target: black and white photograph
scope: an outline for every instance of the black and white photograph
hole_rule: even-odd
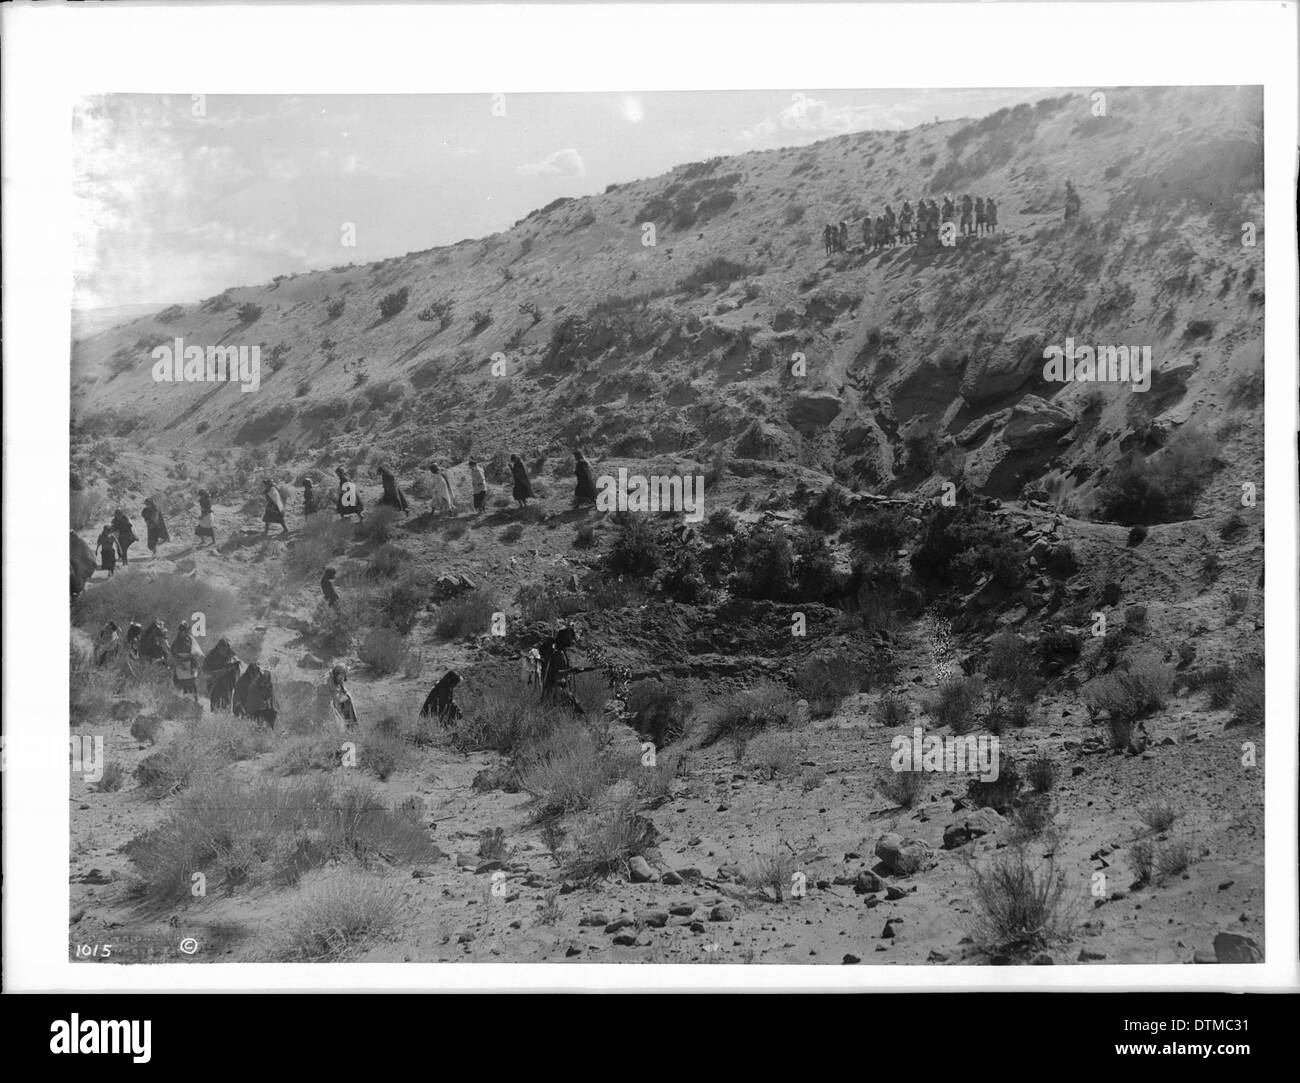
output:
[[[71,95],[66,117],[69,291],[66,394],[71,582],[31,584],[55,616],[41,661],[56,690],[68,636],[68,817],[64,849],[67,958],[73,972],[225,969],[242,964],[315,964],[345,985],[350,964],[562,969],[587,964],[648,981],[646,966],[915,970],[936,988],[955,970],[1035,980],[1102,967],[1165,967],[1207,984],[1223,964],[1262,969],[1274,941],[1296,948],[1295,898],[1266,921],[1266,880],[1294,876],[1295,815],[1279,820],[1291,867],[1266,862],[1266,809],[1294,807],[1295,702],[1266,697],[1265,635],[1294,688],[1294,624],[1265,628],[1265,327],[1277,319],[1294,344],[1295,289],[1266,288],[1265,252],[1294,260],[1294,220],[1266,215],[1264,78],[1106,81],[1023,84],[1001,63],[961,86],[922,55],[910,85],[887,85],[864,62],[859,79],[793,88],[775,65],[728,90],[673,71],[677,89],[327,90],[209,89],[151,89],[140,78]],[[7,591],[48,513],[60,462],[8,446],[5,473],[37,471],[45,505],[6,502]],[[1280,354],[1268,371],[1293,417],[1297,358]],[[1266,568],[1295,607],[1294,547]],[[1273,741],[1290,757],[1283,792],[1264,783]],[[48,701],[41,726],[62,728],[61,703]],[[1266,193],[1275,213],[1295,187]]]

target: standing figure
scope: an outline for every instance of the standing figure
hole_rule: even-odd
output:
[[[543,704],[564,706],[580,715],[586,714],[570,689],[570,681],[575,671],[569,659],[568,650],[576,645],[577,637],[573,627],[560,628],[553,639],[544,642],[539,649],[541,657],[541,696]]]
[[[587,505],[595,506],[597,499],[596,487],[593,479],[590,465],[581,451],[575,450],[574,454],[575,464],[575,484],[574,503],[575,507]]]
[[[320,510],[313,487],[313,481],[309,478],[305,478],[302,483],[303,487],[303,502],[304,518],[309,518]]]
[[[170,541],[164,518],[161,511],[156,504],[154,498],[150,497],[145,500],[142,513],[147,529],[147,544],[152,556],[156,557],[156,551],[159,544]]]
[[[198,683],[199,665],[203,658],[203,652],[193,639],[188,621],[181,621],[170,648],[173,671],[173,685],[183,693],[192,694],[198,702]]]
[[[521,507],[526,506],[528,500],[534,496],[525,465],[517,454],[512,454],[510,459],[513,482],[513,497]]]
[[[353,514],[357,515],[359,520],[364,520],[364,505],[357,486],[351,482],[343,468],[339,467],[335,472],[338,478],[339,486],[336,504],[336,509],[340,517],[346,517]]]
[[[987,229],[991,233],[995,233],[998,224],[996,203],[992,197],[986,197],[985,202],[985,212]]]
[[[838,227],[838,247],[840,252],[846,252],[848,247],[848,224],[846,220],[841,220]]]
[[[962,197],[961,208],[960,231],[964,236],[972,232],[972,196],[968,193]]]
[[[105,524],[96,542],[96,548],[100,556],[100,565],[102,569],[108,572],[110,578],[114,575],[116,565],[121,555],[120,544],[117,536],[112,530],[111,525]]]
[[[118,625],[113,621],[109,621],[100,632],[97,638],[94,649],[94,662],[96,666],[105,666],[116,657],[121,647],[121,642]]]
[[[331,567],[326,567],[321,580],[321,587],[325,602],[332,608],[338,608],[340,598],[333,584],[337,572]]]
[[[343,721],[346,727],[354,727],[357,723],[357,716],[352,698],[346,686],[347,669],[341,664],[337,664],[332,668],[329,678],[329,685],[331,696],[331,704],[333,709]]]
[[[383,488],[380,504],[400,511],[405,515],[409,513],[407,501],[394,475],[383,466],[379,466],[378,472]]]
[[[825,249],[825,254],[828,256],[832,255],[834,251],[835,239],[834,232],[832,227],[829,223],[824,226],[823,237]]]
[[[200,489],[197,494],[200,510],[200,516],[195,528],[195,535],[202,540],[200,547],[208,543],[215,544],[215,531],[213,525],[211,497],[207,489]]]
[[[157,663],[166,663],[168,646],[166,635],[166,624],[162,621],[154,618],[139,636],[139,656],[146,661]]]
[[[436,463],[430,463],[429,469],[433,475],[433,508],[436,513],[441,513],[446,511],[455,512],[455,504],[449,480]]]
[[[485,474],[481,465],[474,459],[468,459],[468,466],[472,488],[474,509],[476,514],[481,513],[484,509],[487,493],[487,486]]]
[[[874,244],[873,227],[873,220],[870,215],[866,215],[863,220],[862,230],[864,246],[869,253],[873,248]]]
[[[269,478],[264,480],[263,491],[265,502],[265,508],[263,516],[264,528],[264,535],[269,533],[270,524],[276,523],[281,526],[282,535],[288,535],[283,498],[277,486]]]
[[[130,520],[122,508],[117,508],[112,519],[112,526],[119,539],[122,563],[125,564],[129,563],[129,546],[139,539],[134,534]]]
[[[227,640],[222,637],[203,661],[202,669],[208,688],[210,711],[230,710],[234,695],[234,691],[240,675],[241,663]]]
[[[1067,179],[1066,183],[1065,202],[1065,219],[1068,221],[1077,216],[1081,208],[1081,200],[1074,188],[1071,180]]]
[[[977,236],[983,234],[986,224],[984,201],[982,197],[977,197],[974,204],[975,218],[975,231]]]

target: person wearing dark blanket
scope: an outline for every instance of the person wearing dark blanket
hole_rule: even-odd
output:
[[[455,722],[461,715],[460,709],[454,702],[454,692],[461,679],[458,673],[450,671],[441,678],[430,691],[421,710],[421,717],[436,717],[441,725],[448,726]]]
[[[138,622],[132,621],[128,627],[125,638],[125,645],[129,659],[136,659],[140,658],[140,644],[142,636],[142,627]]]
[[[211,711],[228,710],[232,703],[235,687],[240,675],[241,663],[226,639],[222,638],[204,660],[202,668],[208,683],[209,702]]]
[[[94,648],[94,661],[96,666],[104,666],[115,659],[121,647],[121,641],[118,625],[113,621],[109,621],[100,632]]]
[[[595,506],[597,498],[595,483],[592,474],[590,465],[581,451],[574,451],[575,465],[575,483],[574,506],[590,505]]]
[[[313,483],[309,477],[303,481],[303,505],[304,517],[308,518],[320,510],[313,488]]]
[[[518,455],[512,454],[510,459],[513,482],[513,497],[521,507],[527,505],[527,501],[534,495],[526,469],[522,461]]]
[[[354,727],[357,723],[357,716],[352,698],[346,686],[347,669],[341,664],[337,664],[332,668],[329,679],[332,707],[347,727]]]
[[[173,685],[182,692],[193,695],[198,701],[198,676],[200,663],[203,658],[203,652],[194,641],[188,621],[182,621],[172,642],[170,650],[173,668]]]
[[[542,680],[541,694],[543,703],[565,706],[579,715],[586,714],[569,687],[574,670],[567,651],[576,645],[577,637],[575,629],[566,626],[560,629],[553,639],[543,644],[541,648]]]
[[[468,466],[471,482],[471,486],[473,497],[473,504],[476,514],[481,513],[484,509],[487,493],[487,484],[483,467],[474,459],[468,459]]]
[[[381,480],[383,488],[380,504],[401,511],[404,515],[408,514],[408,503],[393,474],[381,465],[378,470],[378,475]]]
[[[129,563],[129,546],[138,540],[134,532],[129,518],[122,508],[117,508],[112,519],[112,527],[118,538],[121,552],[121,561],[124,565]]]
[[[249,686],[244,699],[244,713],[256,721],[267,723],[273,730],[278,716],[278,706],[274,693],[272,677],[270,671],[260,670]]]
[[[213,518],[211,498],[209,492],[205,489],[199,489],[197,496],[199,505],[200,515],[195,527],[195,534],[201,541],[200,548],[209,543],[215,545],[215,532],[213,524]]]
[[[146,499],[142,511],[142,515],[145,521],[147,529],[147,544],[152,556],[156,556],[158,545],[170,541],[163,515],[152,497]]]
[[[282,529],[282,535],[288,534],[285,516],[283,499],[278,489],[270,479],[265,479],[263,489],[266,504],[263,516],[264,528],[264,534],[268,534],[271,523],[278,523]]]
[[[357,515],[359,520],[364,520],[364,504],[357,487],[350,480],[341,466],[335,472],[339,482],[338,496],[336,502],[336,509],[341,518],[353,514]]]
[[[321,587],[325,602],[332,608],[338,608],[340,598],[333,584],[336,574],[336,570],[327,566],[321,580]]]
[[[111,578],[114,574],[116,565],[121,556],[119,540],[110,525],[105,525],[102,530],[96,542],[96,549],[100,556],[100,567],[107,572]]]
[[[235,717],[242,717],[248,713],[245,706],[254,683],[261,673],[261,667],[256,663],[250,663],[234,684],[231,708]]]
[[[152,662],[166,662],[168,649],[166,627],[162,621],[155,619],[144,629],[140,636],[139,654],[144,660]]]

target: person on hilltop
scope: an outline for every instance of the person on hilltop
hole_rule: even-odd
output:
[[[170,648],[173,670],[173,685],[183,693],[193,695],[198,700],[198,683],[199,666],[203,658],[203,651],[194,641],[188,621],[181,621]]]
[[[963,236],[971,233],[973,220],[972,215],[972,196],[968,193],[962,197],[960,215],[960,231]]]
[[[450,512],[455,512],[456,508],[450,482],[446,474],[442,472],[436,463],[429,463],[429,469],[433,476],[433,509],[435,513]]]
[[[476,514],[483,513],[487,494],[487,483],[483,468],[476,460],[471,458],[467,461],[471,482],[474,509]]]
[[[138,540],[134,532],[129,518],[121,507],[115,510],[112,521],[112,528],[118,538],[121,554],[121,561],[124,565],[129,563],[129,546]]]
[[[569,625],[560,629],[553,638],[545,641],[539,646],[541,677],[541,697],[544,704],[562,705],[580,715],[586,714],[572,692],[570,682],[576,671],[567,652],[577,644],[577,632]]]
[[[110,524],[105,524],[96,542],[96,549],[100,556],[100,567],[107,572],[110,578],[114,575],[116,566],[121,556],[120,543]]]
[[[828,257],[834,253],[835,237],[833,227],[828,223],[824,226],[823,237],[825,253]]]
[[[867,252],[872,250],[874,246],[873,225],[873,217],[869,214],[863,218],[862,233],[864,246]]]
[[[995,233],[998,224],[996,203],[992,197],[986,197],[985,202],[985,213],[987,229],[989,233]]]
[[[144,502],[142,513],[147,529],[147,544],[152,557],[156,557],[158,545],[170,541],[164,518],[153,497],[148,497]]]
[[[898,232],[900,242],[907,243],[911,240],[913,223],[913,211],[909,201],[904,201],[898,217]]]
[[[364,520],[364,505],[359,490],[355,484],[351,482],[343,468],[339,467],[335,471],[339,484],[336,507],[339,516],[345,518],[349,515],[357,514],[359,522]]]
[[[945,195],[942,205],[942,218],[944,222],[953,219],[955,212],[955,205],[951,193]]]
[[[977,236],[984,233],[986,225],[985,205],[982,197],[977,197],[974,204],[975,220],[975,231]]]
[[[358,720],[353,700],[346,686],[347,670],[342,664],[337,664],[332,667],[329,678],[329,686],[332,707],[348,728],[355,727]]]
[[[454,701],[454,692],[462,678],[454,671],[449,671],[433,687],[424,702],[420,714],[422,718],[435,717],[443,727],[452,725],[461,716],[461,711]]]
[[[381,480],[383,488],[380,504],[400,511],[405,515],[409,513],[407,501],[394,475],[385,467],[381,465],[378,470],[378,475]]]
[[[313,483],[310,478],[304,478],[302,483],[303,489],[303,503],[304,519],[309,518],[321,510],[318,504],[316,496],[314,492]]]
[[[524,464],[518,454],[511,454],[510,460],[513,483],[512,496],[521,507],[527,506],[528,499],[533,498],[533,492],[528,474]]]
[[[270,478],[264,480],[263,491],[265,499],[265,508],[263,516],[264,528],[264,535],[269,534],[270,524],[275,523],[281,526],[281,533],[283,537],[288,535],[283,498],[277,487]]]
[[[321,588],[325,602],[332,608],[338,608],[340,600],[339,596],[333,584],[337,572],[331,567],[326,567],[321,580]]]
[[[846,252],[848,248],[849,227],[847,221],[841,220],[838,227],[838,248],[840,252]]]
[[[209,543],[215,545],[215,534],[211,498],[209,492],[205,489],[200,489],[197,494],[200,511],[200,515],[195,527],[195,536],[201,539],[200,548]]]

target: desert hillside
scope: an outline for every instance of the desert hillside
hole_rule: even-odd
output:
[[[73,337],[72,529],[91,547],[118,506],[140,536],[112,577],[98,569],[72,601],[72,735],[103,742],[102,771],[73,773],[72,942],[119,944],[112,962],[258,960],[897,963],[1252,962],[1263,952],[1263,223],[1261,96],[1248,88],[1108,90],[1105,117],[1071,93],[975,120],[837,137],[809,147],[712,160],[539,209],[502,234],[371,264],[280,278]],[[92,643],[106,622],[166,620],[169,635],[201,612],[208,652],[220,639],[273,675],[279,709],[271,727],[173,689],[168,669],[119,653],[97,666]],[[861,217],[908,200],[969,193],[998,199],[997,233],[873,249],[862,244]],[[575,507],[573,449],[601,475],[699,475],[705,482],[700,518]],[[150,350],[180,338],[188,345],[260,346],[261,387],[154,381]],[[1044,351],[1067,343],[1151,349],[1151,385],[1044,380]],[[519,660],[565,623],[578,629],[572,705],[542,702]],[[896,752],[917,731],[998,749],[998,776],[899,766]],[[460,673],[459,718],[421,718],[425,694],[448,671]],[[331,707],[327,673],[344,665],[359,721],[348,727]],[[338,467],[361,487],[365,519],[334,515]],[[139,508],[151,496],[164,512],[171,538],[149,554]],[[266,479],[285,493],[288,535],[262,524]],[[404,486],[408,514],[379,506],[381,464]],[[212,494],[216,545],[195,539],[199,489]],[[527,507],[514,500],[508,455],[519,454],[534,484]],[[447,470],[457,507],[431,508],[433,461]],[[485,464],[489,494],[476,514],[466,462]],[[848,251],[826,254],[823,226],[848,221]],[[324,512],[303,516],[303,480],[313,479]],[[336,570],[337,608],[321,599],[324,568]],[[1067,179],[1083,206],[1065,219]]]

